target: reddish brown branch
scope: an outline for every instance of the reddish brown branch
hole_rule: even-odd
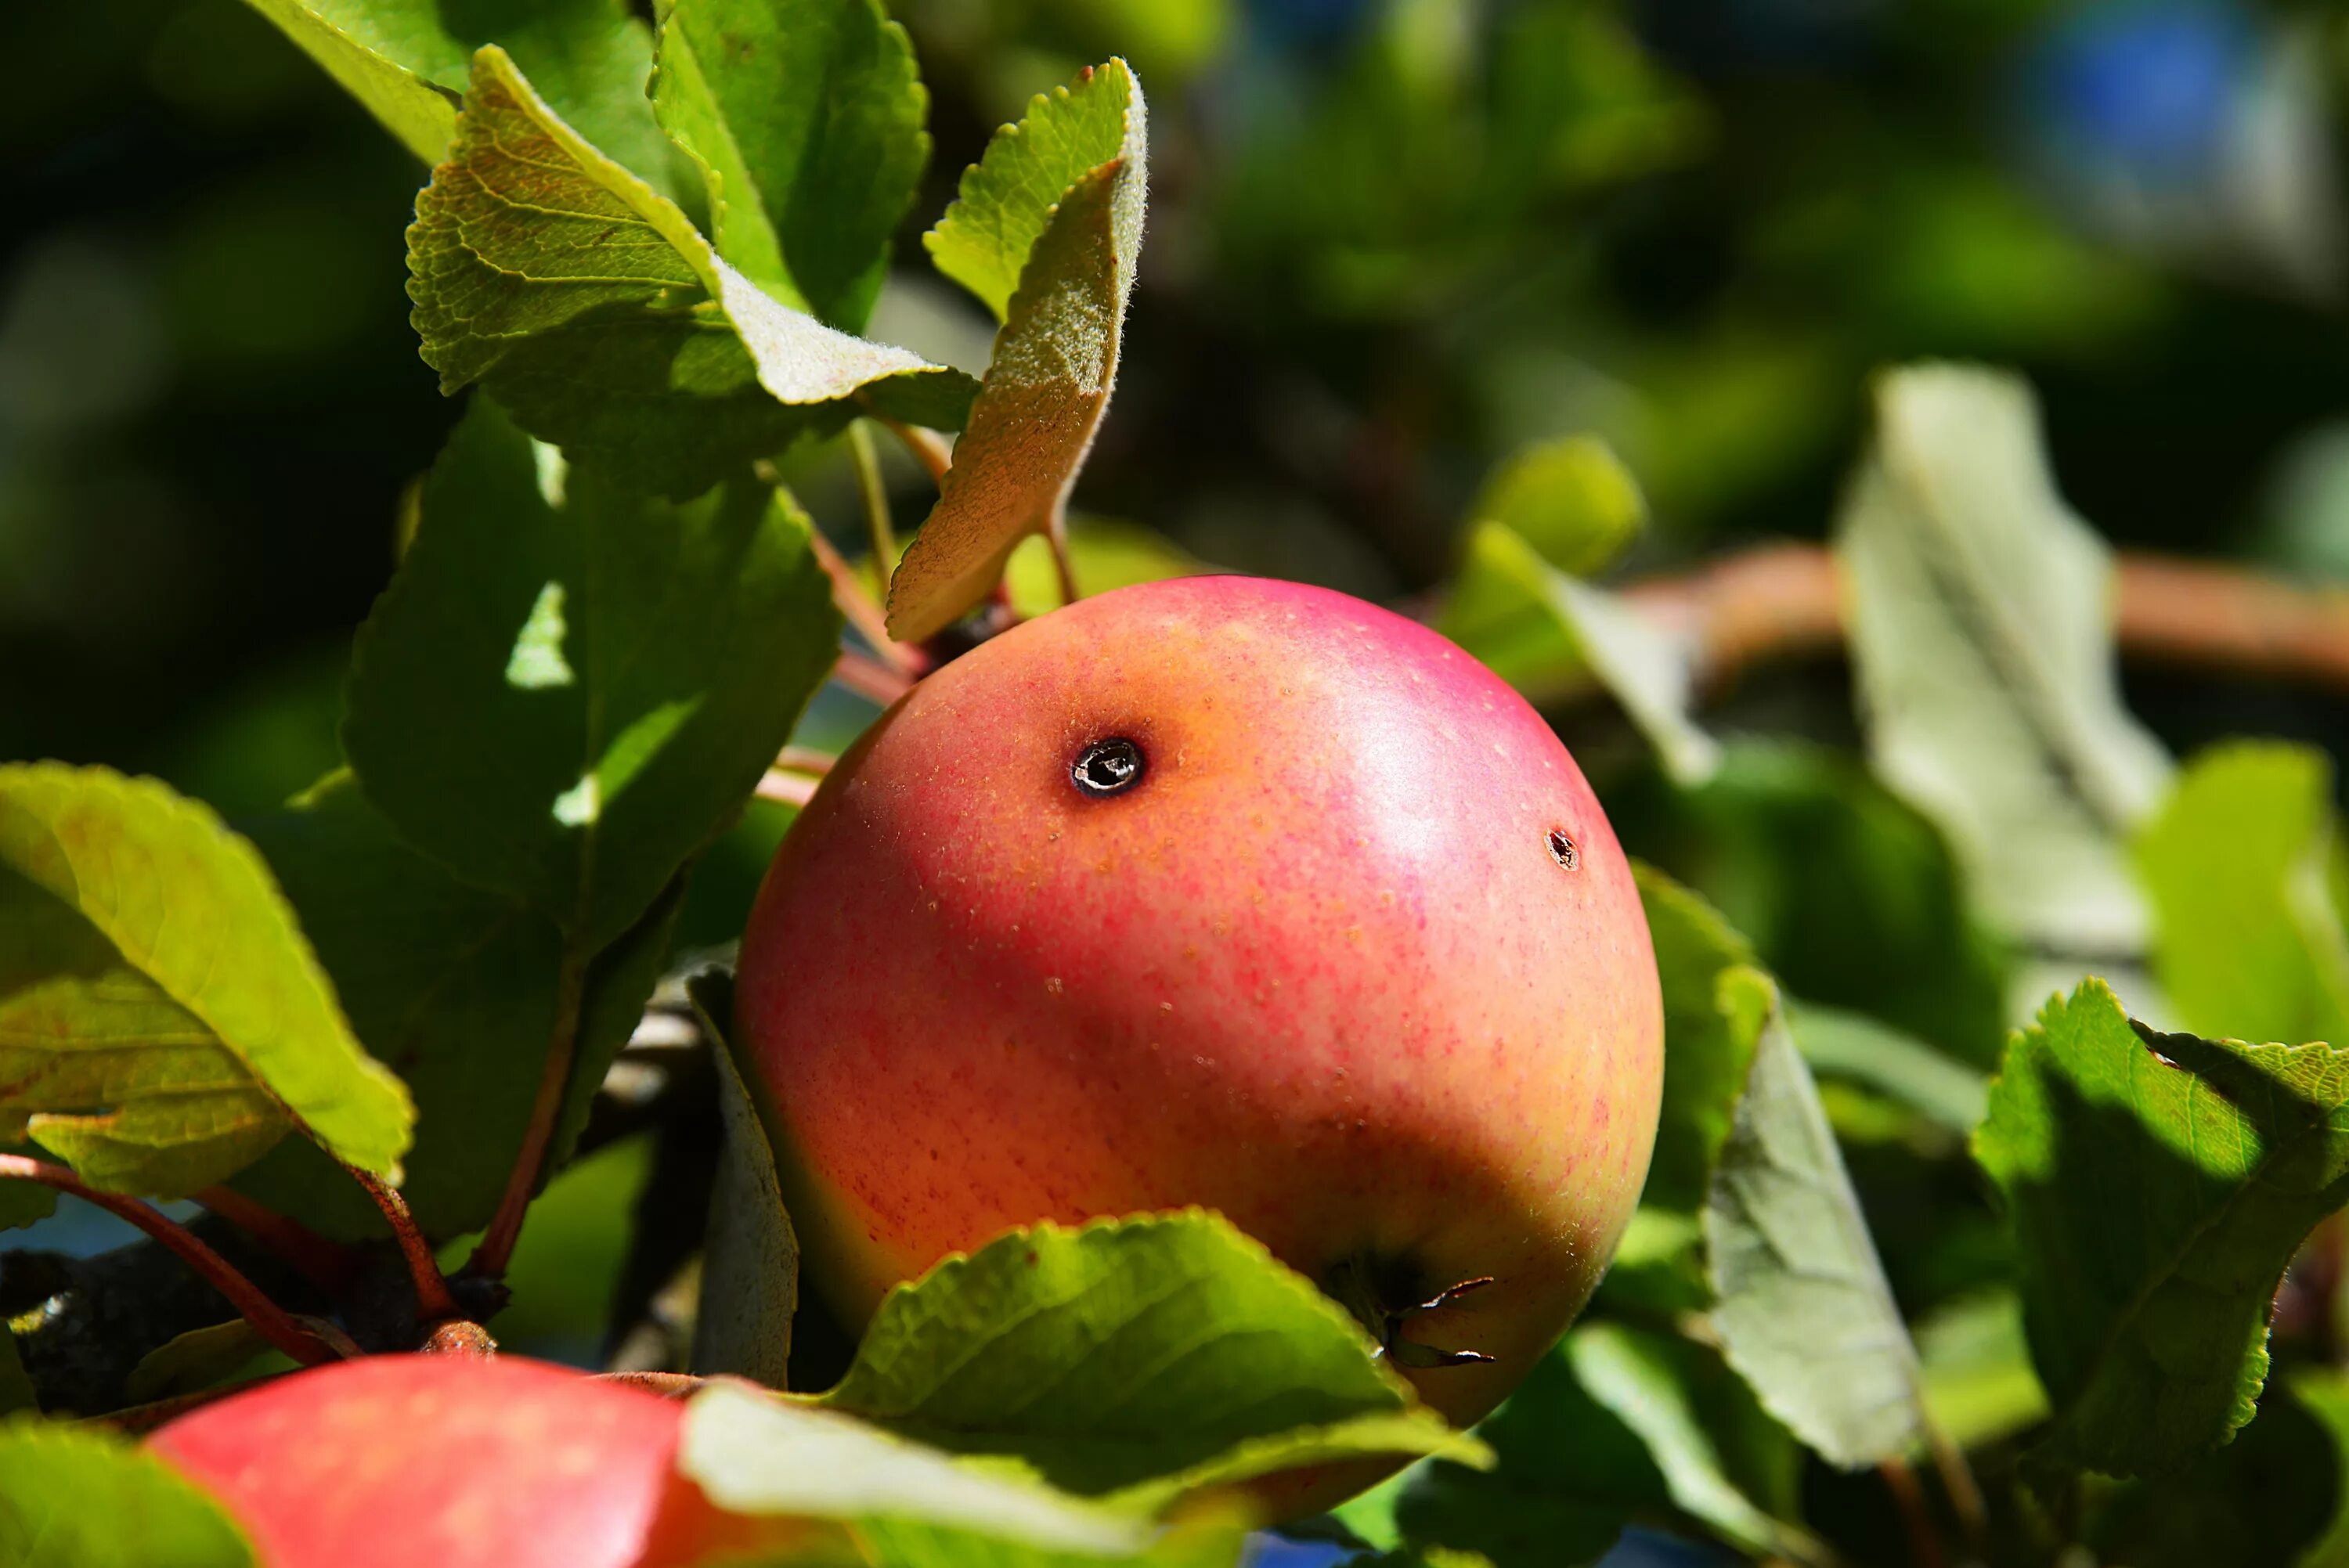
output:
[[[2349,687],[2349,591],[2294,584],[2230,566],[2131,552],[2117,557],[2116,633],[2124,656]],[[1755,664],[1840,647],[1846,606],[1831,554],[1816,545],[1772,544],[1740,552],[1682,573],[1631,584],[1624,597],[1661,626],[1689,639],[1700,685],[1718,686]]]
[[[555,1023],[524,1137],[496,1211],[465,1268],[468,1274],[493,1281],[502,1278],[543,1170],[575,1057],[586,977],[586,960],[568,938],[557,984]],[[457,1315],[452,1305],[445,1316]]]
[[[834,603],[875,651],[883,664],[906,680],[917,678],[930,667],[930,659],[919,647],[895,642],[886,631],[885,612],[854,570],[820,533],[810,531],[811,549],[832,583]]]
[[[112,1212],[154,1239],[214,1287],[274,1347],[306,1366],[339,1360],[339,1353],[303,1326],[230,1263],[188,1230],[144,1202],[89,1187],[65,1167],[23,1156],[0,1154],[0,1177],[30,1181],[73,1195]]]
[[[913,680],[874,659],[850,650],[842,650],[830,677],[844,687],[885,707],[895,702],[912,689]]]
[[[404,1256],[416,1294],[419,1323],[431,1324],[459,1316],[459,1312],[429,1241],[421,1233],[401,1194],[379,1178],[353,1165],[345,1167],[383,1214]]]
[[[328,1239],[233,1189],[217,1185],[194,1193],[192,1200],[240,1229],[329,1298],[339,1299],[357,1277],[360,1260],[355,1250]]]

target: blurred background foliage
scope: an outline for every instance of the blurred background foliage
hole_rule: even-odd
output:
[[[2233,559],[2296,576],[2349,577],[2349,344],[2344,344],[2343,130],[2349,122],[2349,16],[2322,5],[2189,0],[898,0],[932,93],[936,153],[872,331],[976,370],[987,356],[987,321],[922,264],[917,242],[993,128],[1084,61],[1124,54],[1151,90],[1153,210],[1116,401],[1076,499],[1116,548],[1318,582],[1386,602],[1423,605],[1453,568],[1474,497],[1529,442],[1591,432],[1620,456],[1651,517],[1618,572],[1645,576],[1764,538],[1821,539],[1863,435],[1871,370],[1937,355],[2012,364],[2038,386],[2064,492],[2116,545]],[[454,421],[409,330],[400,241],[422,174],[408,155],[240,0],[89,0],[1,7],[0,171],[13,230],[0,255],[0,757],[52,756],[157,772],[233,814],[264,809],[329,769],[347,640],[391,570],[401,497]],[[1804,999],[1859,1010],[1986,1068],[2012,1016],[2006,958],[1968,916],[1940,836],[1867,778],[1842,666],[1817,661],[1752,674],[1707,714],[1732,744],[1708,784],[1674,786],[1612,712],[1587,703],[1557,714],[1632,848],[1702,886]],[[1922,1312],[1996,1277],[1996,1251],[1971,1174],[1850,1088],[1837,1114],[1904,1305]],[[580,1223],[535,1218],[517,1271],[546,1274],[508,1344],[589,1360],[619,1256],[607,1218],[643,1181],[643,1151],[622,1147],[565,1177]],[[2130,669],[2128,700],[2178,752],[2245,730],[2344,743],[2338,702],[2206,673]],[[788,810],[762,804],[696,882],[684,942],[731,935]],[[853,549],[861,527],[843,459],[815,452],[792,475],[818,520]],[[836,747],[871,709],[828,691],[802,738]],[[927,490],[907,466],[899,525],[918,523]]]

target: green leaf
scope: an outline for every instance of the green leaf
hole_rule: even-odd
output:
[[[2295,1398],[2296,1385],[2271,1392],[2256,1419],[2234,1442],[2176,1474],[2087,1492],[2091,1502],[2076,1530],[2082,1553],[2099,1563],[2126,1563],[2131,1568],[2204,1568],[2219,1563],[2267,1564],[2305,1563],[2338,1568],[2342,1561],[2321,1539],[2343,1512],[2344,1466],[2323,1418]]]
[[[1137,180],[1143,104],[1138,83],[1123,60],[1113,58],[1102,67],[1086,68],[1073,83],[1034,97],[1019,122],[998,129],[978,163],[964,170],[957,199],[924,240],[937,270],[972,291],[1001,322],[1009,322],[1014,298],[1058,206],[1079,182],[1113,160],[1134,158]]]
[[[1971,1451],[2007,1439],[2044,1419],[2049,1409],[2046,1393],[2031,1364],[2019,1297],[2002,1290],[1952,1302],[1920,1322],[1914,1334],[1922,1370],[1925,1402],[1939,1429],[1961,1449]]]
[[[1627,1522],[1685,1517],[1745,1551],[1816,1563],[1823,1559],[1819,1545],[1754,1496],[1758,1480],[1772,1494],[1790,1491],[1798,1451],[1719,1359],[1699,1346],[1660,1333],[1604,1322],[1578,1326],[1481,1429],[1498,1458],[1487,1475],[1440,1462],[1423,1469],[1405,1489],[1396,1510],[1406,1542],[1423,1550],[1448,1548],[1482,1552],[1501,1568],[1547,1568],[1595,1562],[1608,1552]]]
[[[653,98],[656,113],[669,134],[704,168],[717,252],[770,294],[847,331],[861,330],[878,290],[892,234],[912,201],[928,158],[927,102],[906,35],[874,0],[661,0]]]
[[[2136,842],[2136,866],[2154,909],[2156,974],[2177,1016],[2198,1031],[2258,1039],[2349,1041],[2349,942],[2341,914],[2345,861],[2336,832],[2332,766],[2324,754],[2310,747],[2245,741],[2214,748],[2193,759]]]
[[[2349,1198],[2349,1054],[2325,1046],[2248,1045],[2143,1030],[2100,981],[2086,981],[2067,999],[2051,999],[2035,1026],[2014,1037],[1974,1143],[1975,1155],[2002,1194],[2014,1240],[2029,1343],[2055,1413],[2035,1454],[2042,1461],[2124,1475],[2167,1470],[2218,1446],[2251,1419],[2267,1368],[2268,1313],[2284,1268],[2311,1227]]]
[[[681,498],[707,489],[737,465],[867,410],[954,428],[972,391],[968,378],[905,351],[863,341],[777,303],[715,253],[679,208],[591,145],[545,104],[500,48],[479,52],[454,151],[420,198],[409,238],[412,320],[445,393],[483,380],[533,434],[626,472],[633,485]]]
[[[16,1568],[255,1568],[254,1550],[221,1506],[149,1452],[127,1440],[75,1425],[49,1423],[20,1416],[0,1422],[0,1561]]]
[[[428,165],[438,165],[448,154],[472,55],[482,44],[498,43],[537,81],[551,104],[593,144],[666,190],[671,153],[644,95],[652,56],[647,27],[615,0],[473,0],[460,9],[429,0],[247,0],[315,60]]]
[[[172,1195],[212,1184],[257,1156],[295,1119],[336,1158],[396,1180],[415,1116],[402,1083],[359,1047],[322,969],[260,855],[206,809],[150,780],[130,780],[108,770],[36,763],[0,767],[0,1139],[30,1135],[73,1163],[95,1185]]]
[[[1141,90],[1121,61],[1112,60],[1081,81],[1084,95],[1039,103],[1028,122],[999,133],[997,144],[1028,148],[982,187],[1000,198],[987,205],[996,220],[988,231],[1004,247],[1021,240],[1029,198],[1042,196],[1031,248],[1020,248],[1018,278],[990,364],[935,508],[892,577],[887,629],[901,641],[920,641],[950,624],[995,586],[1011,551],[1026,534],[1061,529],[1064,508],[1114,386],[1124,315],[1142,239],[1146,182],[1146,115]],[[1048,146],[1090,157],[1105,144],[1110,150],[1076,169],[1061,188],[1033,182],[1061,177],[1061,165],[1040,150]],[[974,225],[981,216],[967,184],[965,197],[940,224],[943,234],[965,206]],[[1018,199],[1003,194],[1017,173]]]
[[[692,1367],[702,1374],[734,1374],[776,1389],[786,1387],[800,1267],[800,1249],[777,1175],[771,1118],[763,1114],[751,1085],[761,1081],[739,1064],[727,1032],[734,1013],[731,977],[714,972],[697,976],[688,984],[688,997],[715,1059],[724,1130],[718,1173],[712,1190],[692,1354]]]
[[[270,1342],[247,1320],[242,1317],[181,1333],[140,1357],[126,1379],[124,1393],[128,1403],[140,1404],[207,1387],[223,1380],[271,1349]]]
[[[1645,524],[1647,505],[1635,480],[1605,442],[1593,435],[1576,435],[1536,444],[1516,453],[1489,477],[1468,514],[1474,521],[1498,523],[1532,546],[1549,565],[1574,577],[1588,578],[1609,565]]]
[[[1693,701],[1693,655],[1688,641],[1661,629],[1615,596],[1558,570],[1502,521],[1475,523],[1469,534],[1460,571],[1436,620],[1436,628],[1519,689],[1538,694],[1594,678],[1616,699],[1676,781],[1695,786],[1712,776],[1720,764],[1720,747],[1690,716]]]
[[[1715,1162],[1704,1219],[1716,1326],[1726,1359],[1752,1386],[1764,1408],[1817,1452],[1846,1469],[1864,1468],[1905,1451],[1923,1430],[1918,1361],[1823,1108],[1770,982],[1750,971],[1731,971],[1726,981],[1754,994],[1737,1011],[1760,1010],[1764,1016],[1733,1129]]]
[[[1856,757],[1807,744],[1741,738],[1724,745],[1722,768],[1699,789],[1621,789],[1609,795],[1608,810],[1625,842],[1639,842],[1643,855],[1693,885],[1751,939],[1762,963],[1796,996],[1871,1014],[1983,1068],[1993,1066],[2008,1035],[2007,961],[2002,946],[1968,906],[1965,888],[1944,839],[1931,822],[1878,782]]]
[[[1116,1493],[1137,1506],[1157,1506],[1184,1492],[1341,1457],[1444,1453],[1475,1462],[1484,1451],[1422,1407],[1344,1311],[1219,1217],[1194,1211],[1070,1229],[1048,1223],[1009,1233],[968,1257],[952,1257],[885,1299],[845,1378],[821,1401],[955,1451],[1015,1456],[1055,1487],[1087,1495]]]
[[[1714,1162],[1729,1138],[1764,1021],[1749,990],[1723,989],[1730,975],[1753,975],[1751,946],[1702,898],[1650,866],[1634,862],[1634,872],[1656,956],[1664,1012],[1665,1072],[1658,1134],[1641,1205],[1694,1215],[1706,1205]]]
[[[1881,1092],[1948,1130],[1965,1135],[1980,1123],[1987,1109],[1988,1082],[1984,1076],[1909,1035],[1862,1014],[1804,1002],[1789,1004],[1788,1021],[1804,1061],[1818,1073],[1844,1078]]]
[[[1040,1548],[1106,1557],[1139,1555],[1149,1532],[1140,1522],[1030,1481],[977,1467],[842,1413],[727,1382],[716,1382],[695,1396],[687,1408],[677,1464],[719,1507],[734,1513],[937,1525]]]
[[[418,538],[358,639],[342,738],[362,788],[402,837],[469,882],[525,901],[592,953],[634,924],[687,860],[739,811],[833,662],[841,623],[809,546],[807,521],[776,493],[745,480],[679,507],[631,494],[584,469],[560,470],[490,403],[478,398],[426,483]]]
[[[299,805],[249,824],[335,978],[358,1037],[407,1080],[419,1110],[417,1140],[403,1192],[419,1225],[433,1238],[455,1237],[489,1222],[525,1132],[547,1054],[564,1023],[563,934],[551,920],[512,897],[468,887],[398,839],[346,773],[310,793]],[[657,977],[677,901],[667,895],[632,930],[587,965],[574,1040],[574,1060],[549,1164],[566,1159],[610,1061],[629,1037]],[[300,1145],[288,1142],[240,1178],[236,1185],[270,1206],[337,1236],[384,1234],[381,1214],[365,1195]]]
[[[1984,909],[2007,934],[2062,954],[2128,954],[2144,941],[2144,911],[2123,861],[2122,836],[2156,804],[2169,768],[2159,744],[2121,707],[2111,640],[2112,568],[2106,548],[2057,494],[2040,442],[2034,400],[2020,380],[1980,369],[1936,365],[1891,372],[1877,384],[1878,432],[1838,521],[1836,550],[1845,583],[1850,641],[1872,759],[1887,782],[1944,828]]]

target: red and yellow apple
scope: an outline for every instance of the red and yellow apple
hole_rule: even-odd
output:
[[[152,1450],[219,1500],[253,1539],[263,1568],[679,1568],[719,1551],[787,1538],[801,1527],[726,1515],[674,1468],[683,1405],[541,1362],[401,1355],[370,1357],[293,1375],[206,1406],[165,1426],[150,1440]]]
[[[1568,1326],[1600,1276],[1640,1193],[1653,1142],[1661,1077],[1661,1007],[1653,954],[1628,863],[1573,758],[1524,699],[1459,649],[1423,626],[1339,593],[1278,582],[1214,576],[1119,589],[1027,623],[945,665],[889,710],[833,769],[778,851],[742,943],[737,1020],[781,1121],[783,1180],[811,1281],[854,1324],[893,1286],[1013,1225],[1200,1205],[1217,1210],[1362,1314],[1431,1405],[1461,1424],[1485,1414]],[[1492,1284],[1405,1322],[1405,1308],[1487,1276]],[[1490,1361],[1428,1366],[1464,1351]]]

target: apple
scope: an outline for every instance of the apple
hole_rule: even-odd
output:
[[[152,1451],[219,1499],[253,1537],[263,1568],[653,1568],[698,1562],[712,1551],[774,1542],[799,1527],[724,1514],[673,1467],[683,1404],[547,1364],[521,1359],[387,1354],[300,1372],[203,1407],[162,1427],[150,1440]]]
[[[1661,1080],[1661,1012],[1653,953],[1628,862],[1573,758],[1526,702],[1468,655],[1424,626],[1340,593],[1281,582],[1209,576],[1121,588],[1023,624],[940,668],[897,703],[841,758],[785,839],[763,884],[741,946],[737,1022],[781,1120],[782,1177],[811,1281],[854,1326],[893,1285],[1014,1225],[1201,1205],[1217,1210],[1356,1310],[1432,1406],[1462,1425],[1487,1413],[1558,1336],[1592,1291],[1638,1199],[1653,1144]]]

